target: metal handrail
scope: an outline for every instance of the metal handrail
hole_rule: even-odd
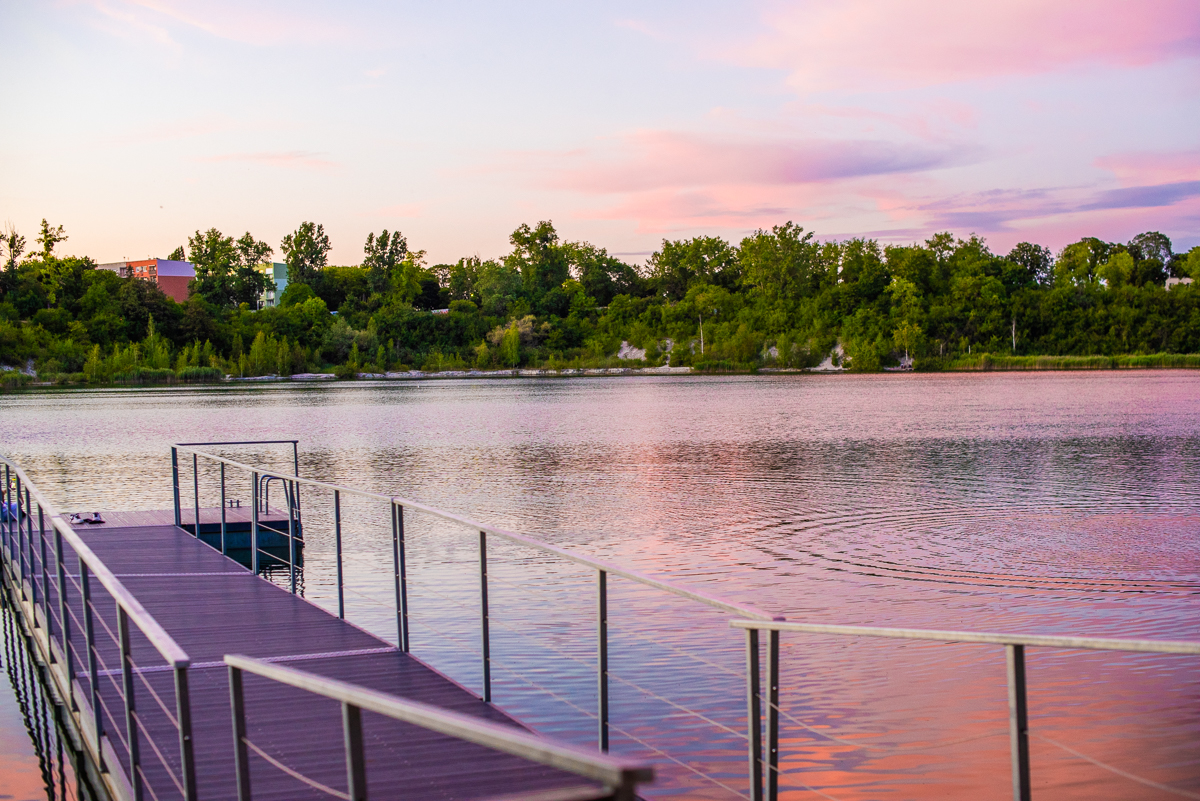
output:
[[[293,453],[293,468],[295,473],[299,474],[298,440],[292,439],[277,440],[221,441],[176,443],[172,448],[172,461],[173,495],[175,511],[175,525],[182,527],[179,471],[178,462],[178,448],[183,447],[190,448],[205,446],[279,445],[291,445]],[[196,536],[199,536],[200,517],[198,476],[194,455],[193,460],[193,478],[196,506],[195,510]],[[225,553],[226,522],[224,504],[226,500],[222,496],[221,531],[222,553]],[[295,498],[296,513],[299,514],[300,501],[298,491]],[[260,489],[256,484],[254,489],[256,496]]]
[[[420,512],[476,531],[478,539],[479,619],[481,686],[480,697],[486,702],[492,702],[491,614],[489,608],[488,535],[492,535],[596,571],[596,630],[597,742],[600,752],[608,752],[610,737],[608,599],[608,579],[610,574],[738,616],[766,620],[782,620],[783,618],[750,606],[605,561],[576,553],[523,534],[492,526],[405,497],[378,493],[264,469],[179,443],[171,447],[174,482],[178,488],[178,451],[192,453],[194,472],[197,458],[204,458],[220,465],[221,498],[225,497],[226,466],[249,474],[255,491],[251,512],[251,569],[259,573],[258,535],[261,528],[258,489],[262,480],[277,477],[297,497],[301,485],[332,492],[336,554],[338,617],[345,618],[341,521],[341,494],[387,503],[390,513],[397,640],[400,651],[410,653],[408,583],[406,562],[405,511]],[[295,521],[289,516],[289,571],[292,592],[296,592]],[[181,516],[178,491],[176,496],[176,520]],[[751,766],[762,764],[751,760]],[[255,443],[223,443],[233,445]]]
[[[946,643],[992,644],[1005,646],[1008,690],[1009,726],[1013,795],[1015,801],[1028,801],[1031,797],[1031,764],[1028,740],[1029,736],[1025,647],[1194,655],[1200,655],[1200,642],[958,631],[809,623],[798,621],[769,621],[736,619],[729,622],[731,627],[745,630],[747,635],[748,691],[748,727],[750,735],[750,759],[759,766],[752,774],[752,800],[763,799],[762,693],[759,683],[759,631],[768,633],[766,756],[765,769],[767,775],[766,798],[774,801],[778,796],[779,638],[781,632],[935,641]]]
[[[570,773],[601,783],[614,799],[633,801],[636,783],[652,781],[654,773],[649,765],[590,752],[572,746],[553,743],[537,736],[496,723],[300,670],[239,655],[226,655],[223,660],[229,668],[234,729],[237,737],[237,775],[240,800],[249,801],[250,795],[244,700],[241,672],[247,672],[341,702],[346,733],[349,799],[366,799],[365,762],[361,732],[361,710],[371,712]]]
[[[137,714],[133,680],[137,668],[131,649],[131,624],[137,627],[174,672],[176,709],[172,722],[178,733],[181,777],[167,770],[187,801],[196,799],[196,780],[188,678],[189,656],[68,524],[18,464],[0,454],[5,473],[0,498],[7,521],[0,527],[1,551],[22,600],[30,602],[30,630],[47,655],[50,673],[63,681],[61,688],[72,714],[77,716],[83,743],[96,747],[92,755],[102,771],[107,769],[104,738],[109,733],[102,721],[94,608],[90,579],[97,579],[116,603],[118,633],[115,638],[120,654],[121,683],[119,689],[124,707],[125,737],[114,720],[114,733],[127,749],[130,767],[127,779],[136,800],[142,798],[144,785],[138,742],[141,735],[157,754],[162,752],[144,730]],[[82,604],[83,626],[68,605],[63,542],[76,552],[80,581],[74,585]],[[56,644],[49,607],[49,573],[48,536],[52,534],[58,599],[58,635]],[[87,672],[89,687],[87,701],[76,696],[76,658],[80,672]],[[72,641],[69,619],[74,621],[87,643],[82,656]],[[33,575],[33,561],[40,561],[41,577]],[[41,556],[34,556],[34,537],[40,541]],[[85,704],[90,708],[91,720],[85,720]],[[27,580],[31,598],[24,595]],[[34,530],[34,509],[38,526]]]
[[[602,560],[574,552],[519,533],[482,523],[448,511],[400,496],[382,494],[263,469],[203,451],[199,451],[180,443],[176,447],[226,465],[266,477],[273,477],[303,485],[380,501],[419,511],[468,528],[553,554],[569,561],[624,578],[728,612],[759,620],[783,620],[781,616],[695,589],[689,588]]]
[[[940,641],[947,643],[983,643],[1069,649],[1119,651],[1200,655],[1200,642],[1041,635],[879,627],[803,623],[798,621],[777,621],[731,620],[730,627],[774,631],[790,631],[807,633]]]
[[[190,665],[190,657],[145,609],[135,597],[90,548],[37,488],[19,466],[7,457],[0,455],[0,463],[14,472],[22,485],[41,508],[49,513],[46,518],[89,568],[94,576],[124,609],[134,623],[167,661],[175,668]]]

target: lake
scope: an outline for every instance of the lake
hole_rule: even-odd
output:
[[[21,463],[62,511],[170,508],[169,445],[175,441],[298,438],[302,475],[432,504],[797,619],[817,622],[1200,640],[1200,374],[1189,371],[1127,372],[510,379],[43,392],[0,396],[0,450]],[[1004,648],[784,634],[782,648],[781,784],[788,798],[1010,798]],[[1028,659],[1034,791],[1054,799],[1200,798],[1200,661],[1194,657],[1029,650]],[[611,589],[614,752],[645,755],[661,767],[655,797],[734,798],[746,791],[744,641],[725,615],[615,579]],[[495,700],[538,729],[586,745],[594,745],[594,574],[535,552],[497,544],[491,556]],[[478,688],[476,534],[414,515],[410,524],[414,653],[473,689]],[[394,641],[386,508],[346,502],[347,616]],[[8,685],[0,684],[0,795],[31,799],[44,780]],[[306,493],[304,595],[336,610],[330,500]],[[281,469],[290,464],[290,450],[225,448],[221,452]],[[214,473],[200,473],[206,504],[216,505]]]

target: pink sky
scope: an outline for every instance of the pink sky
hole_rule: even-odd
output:
[[[1200,5],[1193,0],[1006,2],[811,0],[807,2],[611,4],[594,9],[532,2],[502,8],[469,2],[420,6],[95,0],[4,6],[0,20],[7,74],[19,76],[6,106],[14,112],[0,132],[0,214],[30,236],[43,216],[68,228],[67,250],[104,260],[166,254],[199,227],[251,233],[275,245],[303,219],[324,223],[339,263],[357,263],[367,232],[399,228],[435,262],[504,253],[508,233],[520,223],[550,218],[569,239],[586,239],[638,262],[663,239],[713,233],[736,240],[754,229],[793,220],[824,236],[870,235],[911,242],[939,230],[982,234],[1001,252],[1024,238],[1057,248],[1085,234],[1123,241],[1146,229],[1162,230],[1182,249],[1200,243]]]

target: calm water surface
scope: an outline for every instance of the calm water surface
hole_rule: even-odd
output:
[[[300,438],[302,474],[420,500],[800,619],[824,622],[1182,639],[1200,639],[1200,374],[1181,372],[1079,374],[621,378],[479,381],[45,393],[0,396],[0,449],[20,461],[64,511],[170,507],[169,445],[178,440]],[[851,799],[1010,798],[1003,648],[783,635],[781,768],[785,797]],[[1200,798],[1200,659],[1033,650],[1029,669],[1034,786],[1041,797],[1059,799]],[[614,751],[648,756],[661,767],[654,796],[733,798],[746,791],[743,640],[719,613],[614,579],[611,589]],[[495,544],[491,557],[496,699],[539,730],[594,744],[594,575],[540,554]],[[471,687],[479,686],[475,534],[414,516],[410,520],[414,652]],[[386,509],[347,503],[348,616],[394,641]],[[329,498],[306,494],[306,597],[336,609]],[[0,758],[0,785],[39,786],[28,774],[38,760],[7,745]],[[283,467],[283,455],[227,448],[229,455]],[[217,503],[214,473],[201,470],[205,506]]]

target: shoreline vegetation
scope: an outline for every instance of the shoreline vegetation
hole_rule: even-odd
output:
[[[671,374],[1200,368],[1200,246],[1176,254],[1168,237],[1151,231],[1119,244],[1086,237],[1054,254],[1042,246],[1022,242],[1005,255],[993,253],[982,238],[941,233],[912,245],[884,245],[870,239],[823,241],[791,222],[730,242],[716,236],[664,241],[643,265],[632,265],[587,242],[562,241],[550,221],[518,227],[509,238],[511,252],[494,260],[471,256],[431,267],[399,231],[368,235],[358,265],[328,265],[329,239],[320,225],[305,221],[279,245],[289,280],[276,305],[259,308],[271,281],[261,269],[276,250],[248,233],[237,239],[213,229],[198,231],[169,257],[196,266],[185,302],[175,302],[152,281],[98,269],[92,258],[56,255],[67,234],[43,220],[31,253],[23,236],[9,226],[0,241],[0,387],[185,385],[244,381]]]
[[[60,374],[48,381],[14,370],[0,371],[0,389],[30,389],[52,387],[85,387],[99,388],[295,382],[314,383],[341,380],[402,381],[425,380],[531,378],[563,378],[609,376],[851,374],[856,372],[842,367],[829,368],[747,367],[727,362],[704,362],[688,366],[628,366],[549,369],[545,368],[525,368],[492,370],[396,371],[385,373],[359,372],[352,377],[333,373],[303,373],[288,375],[235,376],[222,374],[214,368],[191,368],[180,373],[170,369],[139,368],[126,374],[116,374],[108,383],[90,382],[82,375],[65,376]],[[1200,369],[1200,354],[1152,354],[1112,356],[1017,356],[1006,354],[980,354],[962,358],[914,363],[911,368],[893,368],[885,372],[932,373],[1074,371],[1180,369]]]

